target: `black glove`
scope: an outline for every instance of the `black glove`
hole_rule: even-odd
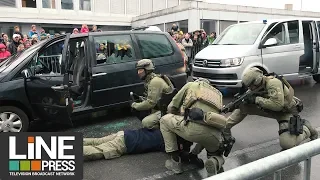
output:
[[[249,96],[248,96],[245,101],[249,104],[255,104],[255,101],[257,96],[253,95]]]
[[[197,120],[202,121],[204,118],[204,111],[203,113],[202,109],[198,108],[193,108],[189,110],[189,115],[188,115],[191,120]]]

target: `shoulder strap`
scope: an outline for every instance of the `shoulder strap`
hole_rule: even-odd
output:
[[[164,75],[161,74],[160,76],[167,84],[168,85],[173,88],[175,88],[175,86],[171,80],[168,76]]]

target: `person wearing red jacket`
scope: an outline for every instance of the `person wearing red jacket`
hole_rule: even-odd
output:
[[[6,50],[6,46],[4,44],[0,43],[0,63],[5,59],[11,56],[11,53],[10,52]]]

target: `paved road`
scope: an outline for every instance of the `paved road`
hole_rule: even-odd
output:
[[[84,179],[97,180],[103,179],[112,180],[161,179],[186,179],[191,180],[202,179],[207,177],[205,169],[197,169],[192,166],[185,166],[183,175],[173,175],[172,171],[167,171],[163,164],[168,157],[165,153],[147,153],[147,154],[124,156],[120,158],[112,160],[104,160],[86,163],[84,165]],[[280,151],[278,139],[278,125],[275,120],[254,116],[248,116],[243,122],[234,127],[232,131],[237,140],[231,154],[226,160],[224,167],[226,171],[261,158],[274,154]],[[107,116],[98,119],[90,120],[86,120],[92,122],[78,122],[75,128],[62,130],[63,131],[73,131],[82,132],[85,137],[100,137],[106,135],[125,129],[132,129],[139,128],[142,124],[134,117],[130,116],[129,110],[120,110],[117,112],[113,112]],[[294,85],[296,96],[303,100],[304,104],[304,110],[301,115],[310,121],[316,127],[320,127],[320,119],[319,121],[320,111],[320,85],[316,84],[310,79],[304,79],[291,82]],[[281,177],[286,180],[295,180],[301,179],[303,170],[303,163],[285,169]],[[312,174],[311,179],[320,179],[320,173],[316,173],[320,168],[320,155],[312,160]],[[60,127],[54,127],[50,126],[50,130],[61,130]],[[199,155],[206,160],[205,150]],[[272,175],[261,179],[272,179]],[[225,102],[229,101],[230,97],[226,97]]]

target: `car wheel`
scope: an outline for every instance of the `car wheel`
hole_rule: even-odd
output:
[[[28,130],[29,126],[29,119],[27,115],[21,109],[11,106],[4,106],[0,108],[0,133],[5,132],[24,132]]]
[[[320,74],[316,74],[318,75],[313,75],[313,79],[318,83],[320,82]]]

